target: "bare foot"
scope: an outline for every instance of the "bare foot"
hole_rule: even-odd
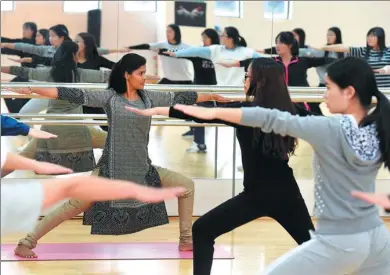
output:
[[[14,253],[15,255],[24,258],[37,258],[37,255],[28,247],[24,245],[19,245],[15,248]]]
[[[192,241],[191,243],[184,243],[180,242],[179,245],[179,251],[193,251],[193,245]]]

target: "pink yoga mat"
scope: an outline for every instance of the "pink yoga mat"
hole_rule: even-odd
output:
[[[39,244],[34,251],[38,256],[38,258],[30,259],[21,258],[14,255],[15,244],[1,244],[1,261],[52,261],[81,260],[141,260],[164,259],[193,259],[193,252],[179,252],[177,243],[58,243],[56,244]],[[214,259],[233,259],[231,253],[219,246],[215,246]]]

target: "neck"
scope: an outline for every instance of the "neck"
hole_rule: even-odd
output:
[[[235,47],[235,45],[233,44],[228,44],[224,46],[228,49],[234,49]]]
[[[169,44],[174,45],[178,44],[177,43],[175,40],[168,40]]]
[[[128,87],[126,92],[125,95],[126,98],[132,101],[137,100],[139,98],[138,93],[136,89],[130,88]]]
[[[280,56],[283,62],[290,62],[292,57],[292,54],[290,53],[286,53],[281,55]]]
[[[84,63],[82,62],[86,61],[85,56],[85,52],[80,52],[77,54],[78,56],[79,63]]]
[[[380,49],[378,45],[374,47],[373,46],[373,50],[377,51],[381,50]]]
[[[353,116],[357,122],[359,124],[367,114],[367,110],[364,108],[360,106],[354,110],[350,112],[347,112],[347,114],[349,114]]]

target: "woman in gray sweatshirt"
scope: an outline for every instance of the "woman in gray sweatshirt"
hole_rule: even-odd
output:
[[[312,239],[291,251],[273,263],[261,274],[274,275],[302,274],[307,275],[333,275],[354,274],[381,275],[390,274],[390,235],[380,216],[376,206],[351,196],[351,191],[374,192],[377,172],[383,164],[389,169],[390,159],[390,103],[384,94],[379,91],[371,67],[362,59],[348,57],[330,65],[326,79],[327,91],[325,97],[330,112],[341,114],[328,117],[316,116],[301,117],[277,110],[257,107],[236,109],[216,108],[211,109],[178,105],[175,108],[191,116],[206,119],[221,119],[232,123],[261,128],[263,132],[272,132],[283,135],[296,137],[305,140],[312,145],[314,152],[313,166],[315,174],[315,215],[317,219],[316,232],[311,232]],[[377,98],[378,103],[375,111],[369,114],[373,95]]]

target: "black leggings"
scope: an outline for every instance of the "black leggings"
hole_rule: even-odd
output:
[[[220,236],[238,227],[258,218],[268,216],[276,220],[294,239],[299,245],[311,239],[309,230],[314,230],[314,226],[303,198],[298,194],[295,199],[292,195],[284,195],[285,199],[281,199],[279,194],[269,195],[267,199],[261,199],[252,192],[244,191],[235,197],[227,201],[213,209],[198,219],[193,226],[193,252],[194,258],[193,262],[194,268],[194,275],[210,275],[212,265],[215,239]]]

